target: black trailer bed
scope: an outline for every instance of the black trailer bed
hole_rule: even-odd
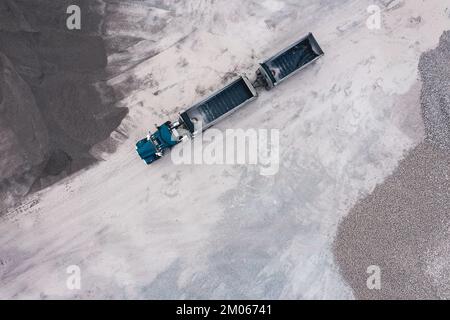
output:
[[[267,85],[269,89],[277,85],[282,81],[314,61],[324,54],[313,35],[310,32],[308,35],[277,54],[271,58],[260,64],[259,72],[263,75],[266,80]]]
[[[190,132],[194,134],[198,132],[197,123],[201,121],[202,125],[201,130],[205,130],[224,117],[230,114],[248,102],[254,99],[257,95],[255,90],[246,77],[240,77],[219,91],[193,106],[181,114],[181,118],[184,123]]]

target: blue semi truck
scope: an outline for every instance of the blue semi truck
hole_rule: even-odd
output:
[[[278,85],[283,81],[321,57],[324,53],[311,32],[309,34],[267,60],[261,63],[256,73],[256,80],[252,83],[246,76],[241,76],[220,90],[214,93],[180,114],[179,119],[175,122],[168,121],[157,128],[154,133],[149,133],[147,137],[137,142],[136,149],[140,157],[149,165],[162,157],[165,152],[185,139],[194,137],[198,133],[205,130],[251,101],[257,98],[257,88],[264,87],[269,90]]]

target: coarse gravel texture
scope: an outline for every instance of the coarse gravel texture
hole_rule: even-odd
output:
[[[105,84],[107,61],[107,48],[101,36],[101,16],[98,1],[82,0],[33,0],[0,0],[0,203],[0,213],[20,202],[27,195],[50,185],[98,161],[89,151],[92,147],[108,138],[121,122],[127,113],[127,108],[115,108],[115,93]],[[68,31],[66,27],[67,7],[72,4],[80,5],[82,12],[82,21],[81,30]],[[109,102],[102,98],[102,93],[98,89],[99,85],[109,92]]]
[[[353,289],[357,299],[450,299],[448,277],[450,269],[450,249],[448,244],[450,240],[449,226],[450,220],[450,157],[444,152],[429,144],[421,144],[412,151],[401,163],[393,175],[375,189],[373,193],[358,203],[340,225],[335,244],[335,256],[344,277]],[[381,290],[368,290],[366,283],[369,274],[365,271],[372,265],[381,267]]]
[[[421,56],[419,67],[421,77],[423,82],[422,95],[422,100],[423,116],[425,125],[427,140],[445,150],[450,151],[450,31],[445,31],[441,37],[439,45],[436,49],[428,51]]]
[[[450,71],[448,63],[450,59],[450,32],[446,30],[441,37],[438,47],[423,54],[420,59],[419,68],[422,81],[421,101],[422,113],[424,119],[426,140],[411,151],[400,163],[396,171],[369,195],[356,204],[340,224],[334,246],[335,257],[344,278],[354,291],[355,297],[361,299],[450,299],[450,148],[450,102],[449,97]],[[381,272],[381,290],[368,289],[366,282],[369,276],[367,268],[372,265],[380,266]]]

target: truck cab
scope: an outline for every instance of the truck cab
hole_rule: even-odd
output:
[[[137,142],[136,149],[140,157],[148,164],[149,164],[157,160],[163,156],[166,150],[170,149],[181,141],[182,137],[178,133],[176,129],[180,123],[172,123],[168,121],[161,126],[157,126],[157,130],[153,133],[149,133],[147,137]]]

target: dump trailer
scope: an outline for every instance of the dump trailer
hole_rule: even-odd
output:
[[[140,157],[148,164],[160,159],[168,150],[187,138],[192,138],[202,131],[206,130],[222,119],[228,116],[249,102],[257,98],[258,94],[255,88],[264,87],[269,90],[308,65],[312,63],[324,54],[313,35],[310,33],[304,37],[266,61],[260,64],[253,83],[245,76],[241,76],[223,88],[199,102],[180,114],[179,119],[173,123],[169,121],[157,127],[155,133],[149,133],[147,137],[137,142],[136,149]]]
[[[222,89],[216,92],[187,110],[180,114],[179,120],[173,123],[169,121],[158,127],[156,131],[140,141],[136,144],[136,148],[139,155],[147,164],[154,162],[163,156],[165,152],[186,138],[192,138],[200,132],[205,130],[223,118],[229,115],[257,97],[257,92],[248,79],[244,76],[241,76]]]
[[[309,34],[291,45],[264,62],[259,64],[260,66],[257,72],[258,82],[263,82],[265,86],[269,90],[316,60],[321,57],[324,53],[318,44],[312,33]]]

